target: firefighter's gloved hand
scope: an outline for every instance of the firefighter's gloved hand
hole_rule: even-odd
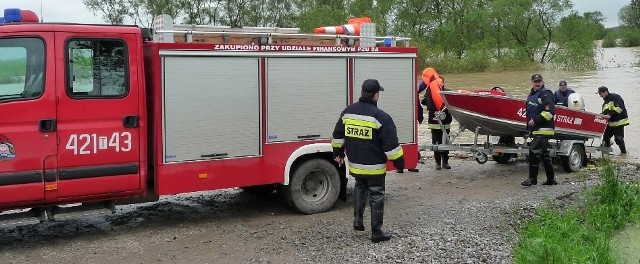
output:
[[[403,173],[402,171],[404,170],[405,166],[404,157],[401,157],[393,161],[394,166],[396,169],[398,173]]]

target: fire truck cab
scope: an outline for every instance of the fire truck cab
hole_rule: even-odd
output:
[[[44,221],[53,219],[54,215],[72,210],[66,204],[79,204],[79,208],[106,207],[113,211],[116,204],[155,200],[164,195],[238,187],[250,192],[270,192],[276,189],[294,209],[307,214],[329,210],[346,188],[346,169],[332,161],[331,134],[342,109],[357,100],[362,80],[377,78],[385,88],[378,105],[393,117],[398,129],[408,168],[416,168],[418,154],[415,116],[416,48],[406,47],[355,46],[358,40],[343,45],[342,38],[331,35],[328,41],[299,34],[260,31],[255,34],[211,31],[195,34],[192,30],[156,29],[155,42],[145,30],[135,26],[128,26],[34,23],[33,14],[15,9],[6,13],[0,26],[0,199],[0,211],[19,209]],[[298,39],[314,39],[305,44]]]

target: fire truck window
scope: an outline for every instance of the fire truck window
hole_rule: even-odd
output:
[[[109,97],[120,98],[124,96],[128,93],[128,80],[126,63],[127,63],[126,50],[124,42],[117,40],[74,40],[69,42],[68,47],[68,84],[67,89],[70,96],[76,98],[89,97],[93,98],[98,97]]]
[[[31,99],[40,97],[44,91],[44,55],[45,53],[43,40],[36,38],[6,38],[0,40],[0,101]]]

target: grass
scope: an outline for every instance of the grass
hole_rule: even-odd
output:
[[[558,209],[551,206],[545,206],[537,210],[538,216],[531,219],[523,225],[519,231],[519,243],[514,249],[514,263],[617,263],[612,253],[610,242],[616,231],[622,229],[630,223],[640,221],[640,184],[624,184],[618,179],[617,165],[605,160],[600,166],[601,170],[601,183],[586,192],[584,204],[577,207],[564,209]]]

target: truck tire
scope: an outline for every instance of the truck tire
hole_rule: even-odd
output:
[[[585,162],[585,151],[582,145],[578,144],[573,144],[573,145],[567,156],[561,156],[560,159],[564,170],[569,173],[577,171],[582,167]]]
[[[511,159],[512,158],[517,157],[517,154],[513,153],[500,153],[497,155],[492,155],[493,160],[497,163],[500,164],[507,164]]]
[[[340,190],[340,178],[339,173],[335,166],[327,160],[321,159],[310,159],[301,164],[294,171],[289,182],[289,185],[281,186],[281,194],[286,202],[295,209],[300,212],[306,214],[311,214],[323,212],[328,210],[336,203]]]
[[[250,194],[258,196],[264,196],[270,194],[274,191],[276,190],[276,184],[269,184],[267,185],[248,186],[242,187],[239,188]]]
[[[507,164],[511,159],[512,158],[516,158],[518,154],[512,153],[500,153],[497,155],[492,155],[493,160],[497,163],[500,164]],[[515,147],[515,137],[500,136],[498,140],[496,145],[510,147]]]

